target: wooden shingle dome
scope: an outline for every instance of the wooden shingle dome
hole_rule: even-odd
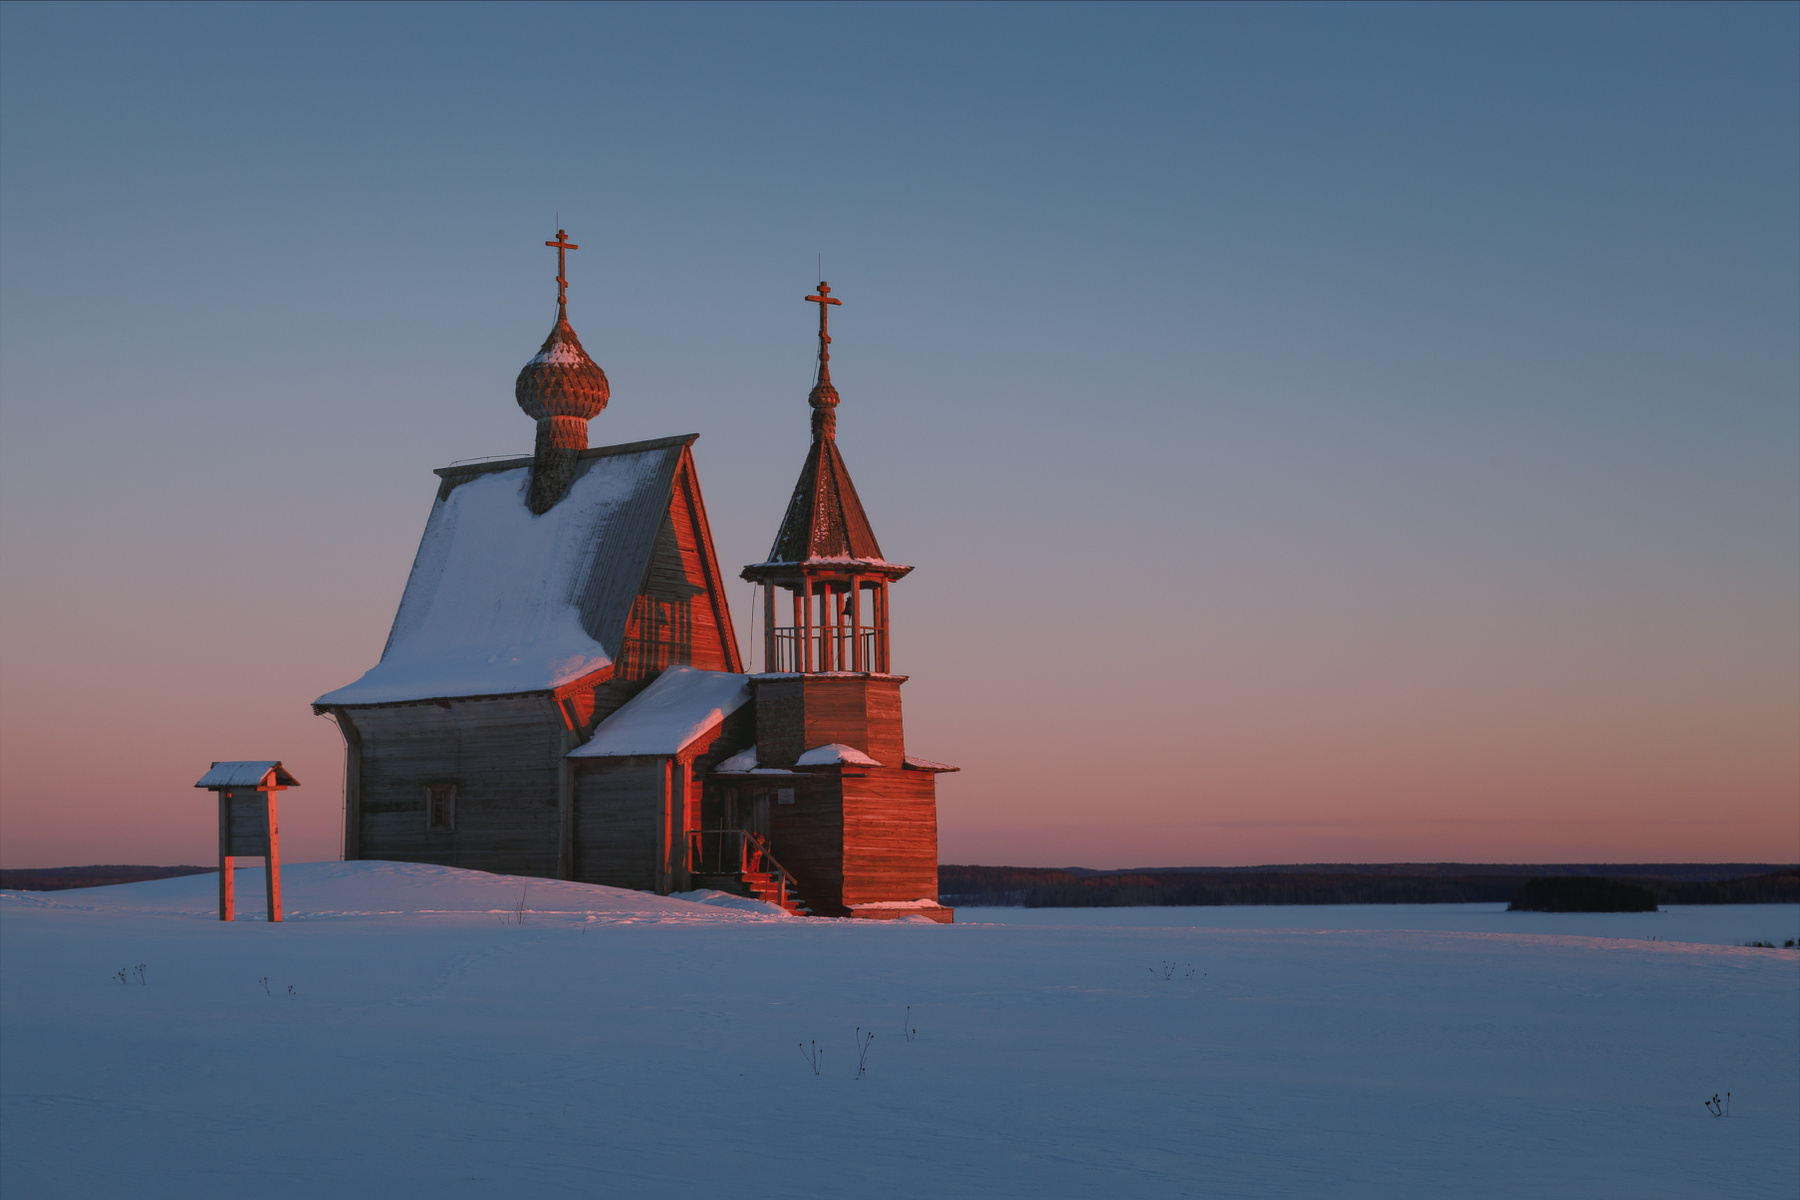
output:
[[[608,404],[610,393],[607,376],[585,351],[559,305],[558,319],[539,352],[521,370],[515,384],[515,397],[522,410],[536,420],[580,420],[585,438],[585,422],[599,415]],[[587,448],[584,439],[579,449]]]
[[[573,477],[577,455],[588,447],[587,424],[605,409],[611,392],[604,372],[585,351],[566,317],[565,250],[577,248],[560,229],[556,241],[545,243],[559,249],[557,321],[537,354],[523,367],[515,383],[515,398],[521,409],[537,422],[534,464],[528,502],[531,512],[541,514],[555,505],[566,492]]]

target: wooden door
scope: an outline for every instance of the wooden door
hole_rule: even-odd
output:
[[[765,790],[756,794],[749,817],[748,829],[766,839],[770,836],[770,797]]]

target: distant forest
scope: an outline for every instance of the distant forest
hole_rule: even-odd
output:
[[[0,870],[0,889],[13,890],[44,891],[111,885],[213,872],[217,872],[217,867],[187,866],[154,866],[115,864],[76,867]]]
[[[1112,871],[943,864],[939,869],[940,898],[947,906],[1098,907],[1174,905],[1289,905],[1513,902],[1529,879],[1576,877],[1613,880],[1646,888],[1660,904],[1800,903],[1800,867],[1769,864],[1312,864],[1239,868],[1169,868]],[[80,867],[0,870],[0,889],[44,891],[108,885],[211,872],[217,868],[194,866],[101,865]]]
[[[1662,904],[1800,903],[1800,867],[1769,864],[1318,864],[1287,867],[1200,868],[1106,871],[966,865],[939,866],[940,901],[949,906],[1096,907],[1178,905],[1295,905],[1511,902],[1529,879],[1567,877],[1607,879],[1644,887]]]

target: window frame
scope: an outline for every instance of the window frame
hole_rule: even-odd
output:
[[[456,828],[456,801],[457,785],[451,781],[425,784],[425,820],[427,833],[445,833],[454,832]]]

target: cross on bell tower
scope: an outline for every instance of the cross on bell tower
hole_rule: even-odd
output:
[[[831,297],[829,283],[820,280],[817,294],[806,296],[805,301],[819,304],[819,374],[821,380],[829,381],[829,347],[832,340],[828,332],[828,306],[841,305],[843,301]]]
[[[841,300],[831,296],[828,282],[819,281],[817,293],[806,297],[805,301],[819,304],[819,348],[815,384],[807,400],[813,410],[812,428],[815,441],[835,439],[835,410],[839,403],[839,396],[830,379],[829,367],[831,338],[828,331],[829,306],[842,305]]]

